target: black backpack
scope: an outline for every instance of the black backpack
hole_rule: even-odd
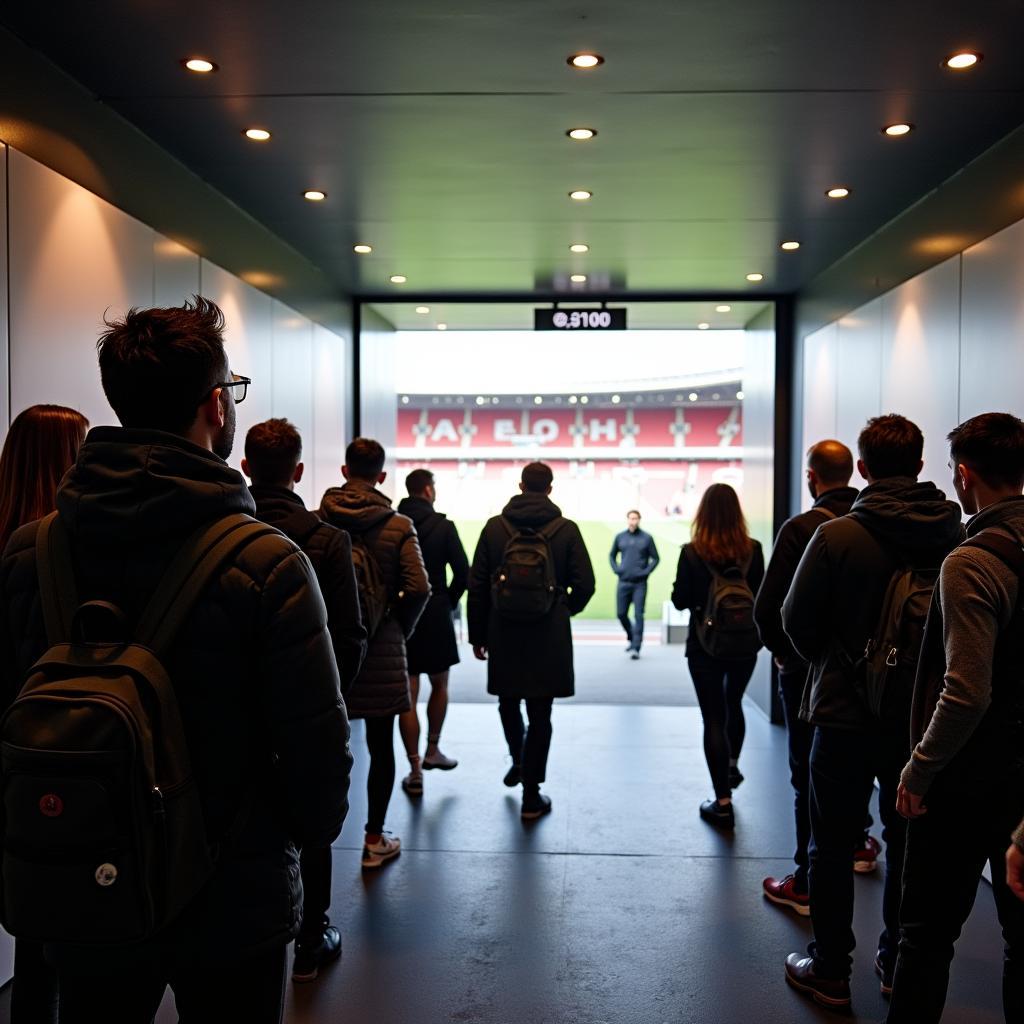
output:
[[[517,528],[502,515],[499,520],[509,536],[503,551],[502,562],[494,574],[491,587],[491,601],[493,609],[501,616],[512,621],[526,622],[543,620],[551,611],[559,594],[550,542],[565,523],[566,519],[559,517],[537,530],[527,527]]]
[[[751,657],[757,653],[761,645],[753,614],[754,595],[746,579],[750,564],[750,557],[741,565],[733,565],[721,568],[706,562],[706,567],[712,576],[704,606],[694,618],[693,623],[698,642],[705,652],[715,658],[733,660]]]
[[[180,628],[207,585],[226,560],[256,538],[278,532],[240,513],[204,528],[185,543],[163,577],[133,632],[126,630],[122,611],[105,601],[78,603],[68,536],[56,512],[40,521],[35,549],[42,607],[50,647],[31,669],[21,690],[0,721],[0,780],[3,802],[0,919],[7,930],[19,938],[90,944],[134,942],[145,939],[171,922],[196,896],[212,874],[219,850],[208,839],[174,687],[163,663]],[[243,825],[251,801],[219,843],[231,842]]]
[[[350,532],[352,547],[352,557],[358,591],[362,620],[367,632],[368,641],[372,639],[390,611],[390,596],[379,564],[369,545],[361,534]]]

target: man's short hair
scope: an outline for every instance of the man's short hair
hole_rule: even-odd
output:
[[[405,484],[409,497],[417,497],[423,495],[428,487],[434,485],[434,476],[432,472],[423,468],[417,468],[410,472],[405,479]]]
[[[349,474],[358,479],[375,483],[383,470],[386,457],[385,451],[382,445],[374,439],[360,437],[352,441],[346,448],[345,461]]]
[[[897,414],[888,414],[869,419],[858,438],[858,451],[868,473],[874,479],[897,477],[918,477],[923,451],[923,436],[918,426],[908,419]]]
[[[537,493],[546,493],[553,483],[553,472],[547,464],[540,462],[532,462],[523,468],[521,476],[522,483],[526,491]]]
[[[245,456],[253,483],[277,486],[286,486],[291,482],[302,455],[302,440],[298,429],[285,418],[273,418],[250,427],[245,440]]]
[[[828,485],[847,485],[853,474],[854,465],[851,451],[838,440],[822,440],[812,446],[807,453],[807,467],[814,472],[821,482]]]
[[[212,300],[196,295],[179,307],[143,309],[131,308],[122,319],[104,320],[106,326],[97,343],[102,386],[108,401],[123,426],[161,430],[182,435],[193,425],[199,405],[216,385],[225,381],[228,364],[223,342],[224,314]]]
[[[635,509],[627,510],[627,517],[635,514],[638,518],[642,518],[640,511]]]
[[[1010,413],[986,413],[974,417],[960,424],[947,435],[953,464],[963,464],[974,470],[987,485],[994,487],[1007,487],[1019,490],[1024,486],[1024,422]]]

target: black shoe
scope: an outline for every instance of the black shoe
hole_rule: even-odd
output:
[[[631,645],[624,649],[626,653],[631,653],[634,649]]]
[[[631,654],[631,660],[637,660],[640,658],[640,654],[639,650],[634,649]]]
[[[503,782],[506,787],[512,788],[521,784],[521,766],[517,764],[513,764],[503,778]]]
[[[851,1000],[849,978],[837,979],[822,978],[816,975],[813,958],[800,953],[792,953],[786,958],[785,969],[787,982],[799,991],[810,996],[820,1005],[834,1009],[842,1009],[850,1006]]]
[[[550,798],[538,792],[524,794],[522,803],[521,816],[522,820],[533,820],[541,817],[551,812],[552,808],[552,802]]]
[[[874,960],[874,966],[875,972],[880,979],[880,986],[881,994],[886,997],[892,995],[895,965],[887,969],[881,951],[878,951]]]
[[[728,778],[728,782],[731,789],[736,789],[741,785],[745,778],[743,774],[739,771],[738,767],[730,767]]]
[[[335,926],[327,926],[319,943],[306,945],[296,941],[292,973],[292,981],[297,982],[310,982],[317,978],[319,969],[340,958],[342,954],[342,941],[340,932]]]
[[[701,818],[713,825],[730,830],[734,828],[735,824],[733,808],[731,803],[726,805],[719,804],[717,800],[706,800],[700,806],[700,814]]]

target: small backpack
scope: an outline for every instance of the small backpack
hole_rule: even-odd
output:
[[[513,621],[526,622],[543,620],[552,610],[559,592],[550,542],[565,523],[566,519],[559,517],[537,530],[527,527],[518,529],[502,515],[499,519],[509,536],[503,551],[502,561],[494,575],[491,588],[491,605],[500,616]]]
[[[176,635],[208,583],[228,558],[256,538],[278,532],[244,515],[233,515],[201,530],[185,544],[164,575],[133,632],[126,629],[124,614],[104,600],[78,604],[69,541],[62,522],[55,512],[39,524],[36,547],[41,603],[50,649],[33,665],[21,690],[0,721],[0,781],[3,811],[0,868],[0,919],[7,930],[19,938],[90,944],[142,941],[168,924],[194,899],[213,872],[219,851],[208,838],[176,695],[164,663]],[[231,842],[244,824],[251,801],[219,843]]]
[[[368,641],[372,639],[390,611],[390,596],[379,564],[376,557],[362,535],[351,532],[352,558],[357,584],[362,620],[367,632]]]
[[[713,657],[728,660],[752,657],[762,647],[754,620],[754,595],[746,579],[750,563],[749,557],[742,565],[733,565],[722,568],[705,562],[712,577],[704,605],[694,623],[697,639],[704,651]]]

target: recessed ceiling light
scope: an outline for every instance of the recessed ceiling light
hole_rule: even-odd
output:
[[[964,70],[974,66],[982,59],[982,54],[972,51],[960,51],[946,58],[945,63],[948,68],[955,70]]]
[[[716,312],[722,313],[726,313],[730,312],[732,308],[730,305],[723,304],[715,307]]]
[[[570,276],[570,282],[580,284],[587,282],[587,276],[583,274],[574,274]]]
[[[569,197],[574,200],[581,201],[585,201],[592,198],[593,193],[587,190],[574,190],[569,193]]]
[[[251,140],[256,141],[266,141],[271,138],[271,134],[268,130],[259,128],[250,128],[245,131],[245,136]]]
[[[848,187],[838,186],[829,189],[826,193],[826,197],[833,199],[841,199],[849,196],[851,191]]]
[[[182,61],[183,66],[190,71],[203,74],[215,72],[219,68],[215,63],[205,58],[193,57]]]
[[[751,273],[746,275],[746,280],[750,282],[755,283],[759,282],[763,280],[763,274],[759,273]]]
[[[575,128],[570,130],[565,134],[572,139],[583,141],[596,137],[598,131],[588,128]]]
[[[326,193],[320,190],[306,190],[303,194],[304,198],[310,201],[316,202],[323,201],[326,197]]]
[[[698,401],[698,394],[695,392],[691,392],[688,397],[691,402]]]
[[[890,137],[896,137],[905,136],[913,130],[914,126],[909,123],[896,123],[885,126],[882,130],[884,134]]]
[[[800,248],[801,243],[797,241],[783,241],[780,246],[781,249],[785,251],[794,251]]]
[[[592,53],[578,53],[567,58],[567,63],[574,67],[581,69],[589,69],[600,65],[604,63],[604,58],[600,55]]]
[[[574,253],[585,253],[589,251],[589,245],[582,243],[577,243],[570,245],[570,251]]]
[[[372,246],[360,243],[353,246],[353,251],[357,254],[368,254],[372,253]]]
[[[391,283],[396,284],[403,284],[407,282],[407,278],[402,275],[392,275],[389,279]]]
[[[417,306],[414,311],[418,314],[424,315],[429,314],[431,308],[427,306]]]
[[[697,324],[698,330],[709,330],[710,324],[706,322],[702,322]]]
[[[448,327],[447,323],[438,323],[435,328],[439,331],[447,331]]]

